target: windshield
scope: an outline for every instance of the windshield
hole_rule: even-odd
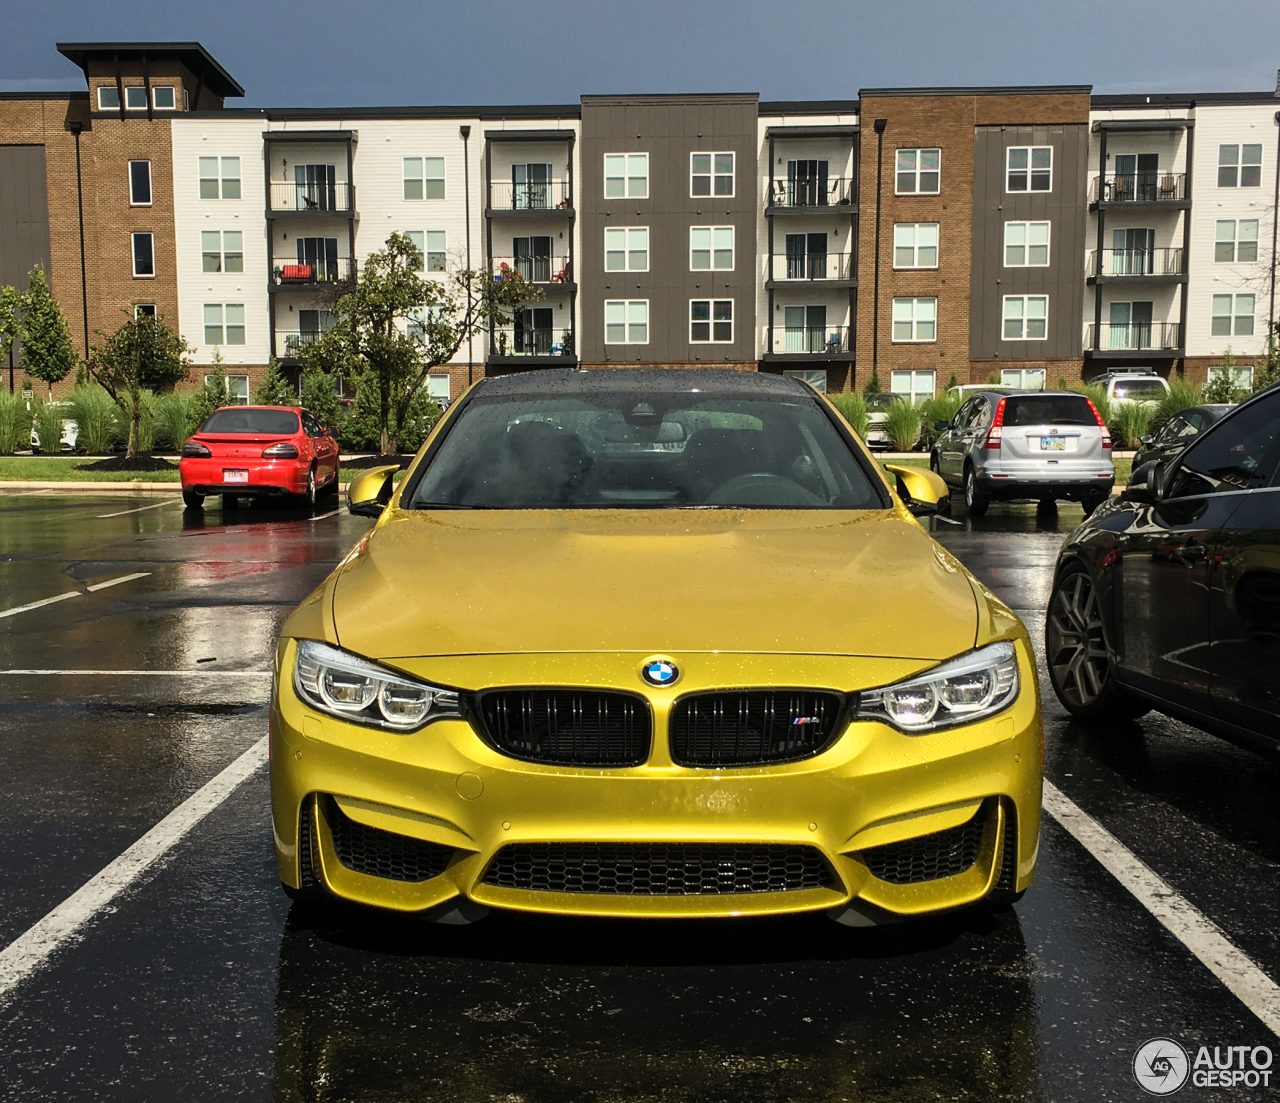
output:
[[[298,416],[291,411],[267,409],[225,409],[217,411],[206,420],[200,431],[206,434],[289,435],[296,434],[299,430]]]
[[[644,390],[633,392],[476,396],[459,415],[414,493],[410,508],[675,508],[682,507],[840,509],[884,508],[884,502],[817,401],[806,397],[748,398],[683,391]]]
[[[1044,394],[1036,396],[1017,396],[1006,399],[1005,417],[1004,424],[1008,426],[1051,425],[1070,425],[1097,426],[1097,420],[1086,398],[1082,396],[1058,394]]]
[[[1113,386],[1113,397],[1117,399],[1160,399],[1167,392],[1167,388],[1162,380],[1155,378],[1117,381]]]

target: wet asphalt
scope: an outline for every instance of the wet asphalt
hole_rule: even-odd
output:
[[[537,1103],[1002,1100],[1130,1100],[1147,1098],[1130,1077],[1134,1050],[1155,1035],[1186,1046],[1277,1045],[1277,1039],[1071,837],[1046,815],[1037,883],[1016,908],[865,932],[818,917],[644,923],[495,915],[469,928],[447,928],[364,914],[303,915],[280,892],[272,855],[265,769],[260,771],[178,843],[165,859],[0,1004],[0,1100],[220,1100],[224,1099]],[[0,620],[0,669],[265,671],[280,623],[369,526],[363,518],[262,507],[194,516],[156,498],[38,494],[0,496],[0,610],[140,571],[147,576]],[[266,733],[267,678],[0,674],[0,947],[12,941]],[[1093,730],[1066,718],[1043,673],[1047,777],[1215,923],[1273,979],[1280,978],[1280,765],[1157,715]],[[936,536],[1041,635],[1054,556],[1081,513],[1065,504],[1056,515],[998,505],[982,520],[934,524]],[[1268,1099],[1280,1090],[1187,1087],[1178,1099]]]

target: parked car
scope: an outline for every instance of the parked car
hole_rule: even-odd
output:
[[[1168,464],[1152,461],[1137,469],[1126,491],[1076,529],[1059,554],[1046,623],[1047,660],[1052,687],[1065,708],[1080,719],[1113,723],[1119,717],[1136,717],[1153,708],[1234,741],[1274,751],[1280,746],[1280,471],[1280,388],[1272,388],[1234,408]]]
[[[297,407],[234,406],[217,409],[203,424],[199,431],[184,443],[180,465],[184,504],[191,508],[202,508],[206,496],[221,495],[224,509],[235,507],[240,497],[301,495],[312,506],[321,494],[336,493],[339,468],[338,445],[310,412]]]
[[[1156,405],[1170,389],[1167,381],[1151,368],[1115,370],[1110,371],[1092,381],[1104,385],[1111,404],[1136,401]]]
[[[956,385],[947,389],[945,393],[948,398],[958,396],[963,400],[974,394],[982,392],[1004,394],[1012,394],[1019,393],[1025,389],[1017,387],[986,383]]]
[[[1135,454],[1132,466],[1134,470],[1146,463],[1157,460],[1164,464],[1180,453],[1203,431],[1220,420],[1234,407],[1228,404],[1213,404],[1186,408],[1172,417],[1154,433],[1145,435],[1139,438],[1141,446]]]
[[[888,393],[873,393],[864,394],[867,410],[868,430],[866,440],[867,446],[874,451],[891,449],[893,445],[885,426],[889,406],[896,396]]]
[[[893,469],[903,499],[827,399],[795,379],[735,371],[622,369],[595,373],[549,370],[484,379],[457,400],[397,486],[390,466],[356,476],[349,492],[350,510],[379,518],[369,534],[283,626],[271,711],[273,820],[280,880],[295,900],[352,901],[450,923],[478,918],[487,908],[634,918],[744,916],[823,910],[845,925],[867,926],[969,905],[1008,904],[1033,880],[1039,827],[1042,731],[1033,654],[1019,620],[938,547],[912,515],[933,511],[946,488],[924,468]]]
[[[1110,434],[1094,406],[1084,395],[1066,391],[1026,391],[1010,393],[992,389],[971,395],[950,422],[936,423],[939,435],[930,452],[930,467],[951,485],[963,488],[967,509],[971,516],[982,516],[993,501],[1035,499],[1044,502],[1065,499],[1080,502],[1087,515],[1110,496],[1115,478]]]
[[[61,451],[66,452],[74,451],[78,440],[78,423],[70,417],[64,417],[61,422]],[[30,435],[31,450],[35,453],[41,452],[41,445],[36,431],[33,425]],[[64,412],[69,412],[71,408],[70,403],[56,403],[52,405],[60,408]]]

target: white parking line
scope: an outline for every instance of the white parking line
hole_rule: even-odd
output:
[[[128,514],[154,509],[161,508],[167,505],[175,504],[178,499],[169,499],[162,502],[134,509],[110,513],[103,515],[98,515],[98,519],[112,518]]]
[[[151,572],[139,572],[112,579],[87,587],[83,590],[74,590],[24,605],[5,610],[0,610],[0,618],[11,616],[89,593],[98,591],[118,584],[140,578],[149,576]]]
[[[86,587],[86,592],[95,592],[129,581],[140,578],[149,576],[151,572],[139,572],[119,577]]]
[[[340,513],[342,509],[336,509],[328,513],[310,518],[309,520],[313,522],[328,518],[336,515]]]
[[[1274,1033],[1280,1036],[1280,988],[1249,958],[1228,940],[1219,927],[1180,895],[1095,820],[1048,781],[1044,782],[1043,805],[1050,815],[1111,873],[1132,895]]]
[[[90,669],[0,669],[0,676],[17,675],[52,676],[156,676],[195,677],[265,677],[270,678],[273,673],[269,670],[241,670],[237,671],[196,669],[192,670],[112,670]]]
[[[137,880],[193,828],[222,803],[266,762],[268,737],[263,737],[198,791],[189,797],[95,876],[0,952],[0,1003],[4,1002],[18,985],[115,898]]]

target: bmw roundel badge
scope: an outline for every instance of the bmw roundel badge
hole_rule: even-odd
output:
[[[656,687],[664,687],[672,685],[677,681],[680,675],[679,669],[673,662],[663,659],[653,659],[648,661],[643,665],[641,673],[644,680],[649,684]]]

